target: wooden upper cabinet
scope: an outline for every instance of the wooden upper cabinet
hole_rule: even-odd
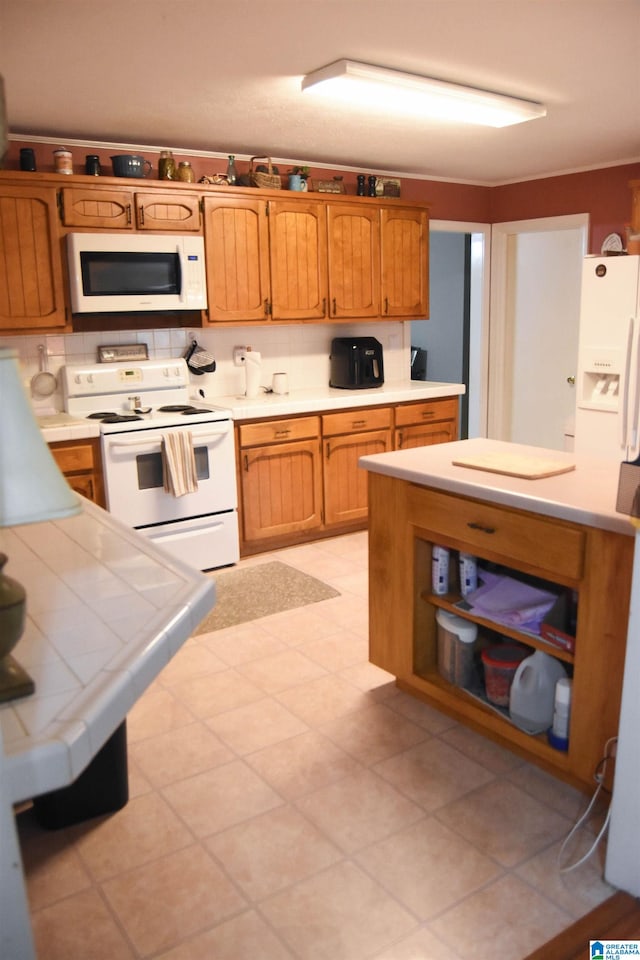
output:
[[[61,211],[62,222],[64,226],[106,229],[133,229],[134,224],[133,191],[125,189],[100,190],[92,186],[87,188],[76,187],[62,188],[61,193],[62,198]]]
[[[199,232],[201,227],[200,198],[196,195],[174,193],[136,192],[135,198],[136,221],[138,229],[157,230],[164,230],[177,233],[184,232]]]
[[[271,312],[273,320],[321,320],[327,317],[327,258],[326,203],[319,200],[284,200],[269,200],[270,265],[271,269]]]
[[[66,323],[66,317],[60,235],[58,225],[57,195],[55,187],[19,186],[0,183],[0,329],[4,332],[64,330]]]
[[[371,207],[363,207],[357,204],[329,204],[327,206],[329,303],[329,314],[331,318],[351,318],[376,317],[380,315],[380,272],[379,211]]]
[[[208,312],[210,321],[247,321],[268,319],[270,292],[269,269],[269,235],[266,203],[263,199],[232,196],[211,196],[204,199],[204,230],[207,273]]]
[[[72,187],[62,188],[62,221],[65,226],[110,229],[166,230],[176,232],[198,232],[201,227],[199,196],[174,192],[138,191],[132,188],[112,189],[101,189],[97,185],[84,188]]]
[[[429,225],[428,210],[419,208],[390,206],[381,209],[382,317],[429,317],[428,287],[428,271]]]

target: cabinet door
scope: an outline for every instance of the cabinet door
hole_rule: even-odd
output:
[[[359,457],[388,452],[391,448],[391,431],[387,429],[373,432],[360,433],[328,438],[323,441],[323,466],[325,513],[325,524],[329,525],[358,520],[366,517],[368,510],[367,484],[368,480],[367,471],[358,468]]]
[[[377,209],[346,204],[328,204],[327,209],[328,248],[329,315],[333,318],[376,317],[380,315],[380,279],[379,214]]]
[[[252,541],[315,529],[321,525],[322,503],[322,487],[318,439],[245,448],[240,457],[242,504],[243,540]]]
[[[457,423],[453,420],[402,427],[395,430],[395,449],[399,450],[453,441],[457,439]]]
[[[446,398],[415,403],[399,404],[395,409],[395,449],[401,449],[451,441],[458,439],[458,398]]]
[[[135,193],[136,221],[139,229],[156,230],[165,230],[177,233],[182,232],[197,232],[201,229],[200,198],[196,195],[176,192],[158,193],[151,192],[147,193]]]
[[[326,203],[317,200],[269,201],[269,219],[272,314],[273,319],[286,320],[324,319],[327,315],[327,266]]]
[[[429,227],[427,211],[419,208],[401,207],[385,207],[381,211],[382,307],[382,315],[388,317],[429,317],[428,289],[428,259]]]
[[[57,464],[73,490],[101,506],[105,507],[104,487],[102,476],[100,443],[99,439],[85,439],[87,440],[57,442],[50,445],[51,452]]]
[[[204,198],[204,229],[207,272],[208,314],[210,321],[246,321],[267,319],[270,293],[268,248],[269,242],[265,200],[215,196]]]
[[[57,195],[54,187],[23,187],[6,184],[0,187],[0,329],[4,331],[47,330],[64,330],[66,322],[61,247],[58,225]]]
[[[134,229],[134,191],[126,188],[105,190],[94,187],[70,187],[62,189],[62,222],[66,226],[107,229]]]

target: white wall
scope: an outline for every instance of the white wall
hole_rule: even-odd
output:
[[[233,346],[248,346],[262,354],[262,385],[270,385],[272,373],[282,371],[288,374],[290,391],[327,386],[329,379],[329,357],[332,338],[346,336],[374,336],[383,346],[385,382],[408,382],[410,375],[410,323],[386,322],[343,324],[303,324],[260,326],[221,326],[214,329],[173,329],[42,336],[36,335],[2,338],[1,345],[17,349],[25,386],[38,369],[38,344],[45,344],[49,369],[55,375],[64,364],[97,362],[97,345],[146,342],[151,358],[182,357],[193,338],[216,357],[217,369],[214,374],[193,377],[194,388],[204,388],[207,398],[231,396],[244,392],[244,370],[233,365]],[[34,407],[40,412],[53,408],[62,410],[62,398],[59,392],[43,401],[34,401]]]

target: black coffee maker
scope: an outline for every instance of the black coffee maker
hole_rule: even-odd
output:
[[[345,337],[332,339],[330,359],[330,387],[346,389],[362,389],[383,386],[384,380],[382,345],[374,337]]]

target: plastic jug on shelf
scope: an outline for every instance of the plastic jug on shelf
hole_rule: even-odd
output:
[[[563,665],[559,660],[537,649],[533,654],[522,661],[516,671],[510,691],[509,710],[510,717],[514,724],[527,733],[536,734],[546,731],[552,725],[554,709],[555,690],[558,679],[567,675]]]

